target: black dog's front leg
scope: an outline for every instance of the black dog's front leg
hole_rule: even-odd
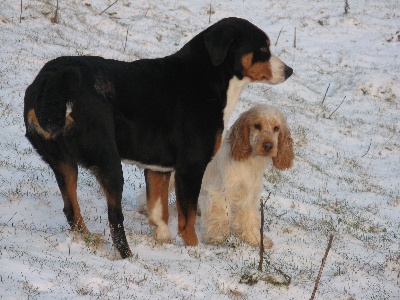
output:
[[[200,191],[204,170],[195,170],[185,171],[177,169],[176,171],[175,178],[176,199],[178,214],[178,227],[179,233],[187,246],[194,246],[198,245],[198,239],[194,228],[196,219],[198,197]]]

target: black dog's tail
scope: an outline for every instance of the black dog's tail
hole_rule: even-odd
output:
[[[59,134],[61,131],[73,121],[69,114],[72,110],[76,98],[79,94],[81,83],[81,73],[77,67],[67,67],[54,73],[47,79],[42,96],[39,102],[40,104],[36,107],[37,115],[37,120],[41,128],[52,136]]]

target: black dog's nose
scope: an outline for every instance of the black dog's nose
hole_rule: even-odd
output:
[[[264,142],[263,145],[263,149],[267,152],[268,152],[273,148],[273,144],[269,142]]]
[[[287,66],[286,65],[284,70],[285,78],[285,79],[289,78],[293,73],[293,69],[291,67]]]

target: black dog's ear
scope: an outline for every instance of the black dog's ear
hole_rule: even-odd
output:
[[[220,65],[225,59],[229,48],[233,41],[234,37],[235,29],[231,26],[216,26],[208,31],[204,36],[205,45],[210,57],[212,64],[216,66]]]

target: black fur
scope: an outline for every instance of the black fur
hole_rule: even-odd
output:
[[[241,59],[245,54],[257,51],[266,44],[267,35],[248,21],[229,17],[217,23],[196,36],[175,54],[162,58],[125,62],[94,57],[60,57],[47,63],[26,91],[24,114],[27,131],[26,136],[42,157],[53,169],[64,198],[64,211],[69,222],[73,227],[73,211],[67,190],[67,176],[74,176],[78,164],[92,170],[97,177],[107,196],[108,213],[113,243],[123,258],[131,255],[125,236],[121,203],[123,183],[121,159],[128,159],[145,164],[173,168],[176,173],[177,194],[183,211],[186,215],[189,210],[196,210],[197,200],[204,171],[213,153],[218,134],[223,130],[223,111],[226,105],[229,80],[236,76],[239,80],[243,78]],[[72,107],[72,123],[66,125],[66,103]],[[34,126],[29,116],[33,109],[39,125]],[[42,134],[39,127],[50,135]],[[287,78],[292,74],[289,69]]]

